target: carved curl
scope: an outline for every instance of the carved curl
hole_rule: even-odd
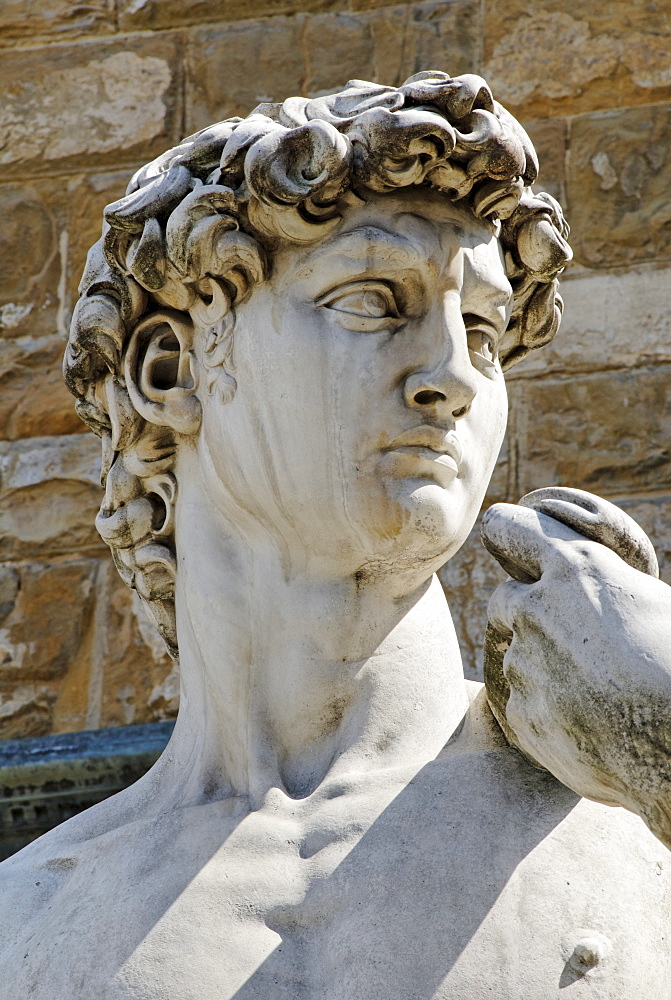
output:
[[[205,327],[204,351],[208,391],[217,392],[224,403],[231,399],[236,387],[232,357],[234,309],[267,274],[269,254],[284,242],[312,243],[338,225],[349,189],[364,200],[368,191],[383,193],[411,185],[428,185],[498,225],[514,297],[513,315],[500,350],[504,370],[555,336],[562,307],[555,280],[571,256],[561,208],[550,196],[530,191],[539,169],[532,144],[519,123],[495,101],[484,79],[470,74],[455,78],[436,71],[415,74],[398,89],[353,79],[341,93],[312,99],[293,96],[280,104],[261,104],[246,119],[232,118],[193,135],[134,174],[125,197],[106,207],[102,239],[89,252],[64,363],[65,380],[77,399],[77,412],[103,440],[103,484],[107,490],[96,526],[111,548],[121,576],[146,601],[173,656],[177,653],[174,613],[175,544],[172,513],[177,485],[171,471],[175,449],[174,431],[146,422],[134,406],[124,368],[132,335],[166,309],[172,323]]]

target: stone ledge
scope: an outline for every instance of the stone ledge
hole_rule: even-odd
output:
[[[5,859],[53,827],[79,812],[121,790],[140,778],[156,761],[167,744],[174,726],[173,722],[155,723],[0,742],[0,861]]]

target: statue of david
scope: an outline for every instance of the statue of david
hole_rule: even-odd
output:
[[[465,681],[448,605],[435,573],[462,546],[478,515],[507,425],[504,371],[555,335],[561,311],[556,278],[571,257],[561,207],[548,195],[533,193],[538,161],[528,137],[480,78],[423,71],[396,88],[353,80],[339,94],[266,105],[193,135],[135,174],[123,199],[106,208],[102,239],[90,250],[64,365],[79,413],[102,439],[104,497],[96,523],[124,580],[138,591],[181,669],[181,705],[173,737],[157,764],[136,784],[51,831],[0,867],[0,999],[5,1000],[580,1000],[667,1000],[670,980],[671,855],[665,844],[663,767],[654,788],[642,778],[640,743],[634,710],[614,724],[566,658],[603,642],[603,676],[621,669],[608,651],[627,630],[604,639],[603,616],[592,621],[586,579],[613,591],[635,585],[665,617],[663,583],[546,506],[495,507],[485,527],[489,546],[513,574],[492,609],[492,623],[507,636],[508,738],[496,721],[482,686]]]

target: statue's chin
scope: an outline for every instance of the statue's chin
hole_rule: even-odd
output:
[[[462,489],[445,488],[428,479],[398,480],[389,491],[393,495],[375,511],[374,530],[376,536],[372,548],[370,563],[386,563],[391,572],[414,569],[421,575],[430,575],[454,555],[465,541],[477,517],[479,503],[470,502]]]

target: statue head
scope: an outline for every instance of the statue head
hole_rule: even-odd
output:
[[[259,105],[246,119],[229,119],[193,135],[134,174],[125,197],[106,208],[102,239],[89,252],[64,363],[66,383],[77,398],[77,412],[102,439],[105,496],[96,522],[123,578],[146,601],[171,652],[177,653],[174,610],[176,469],[180,449],[188,448],[212,476],[214,501],[233,518],[299,542],[328,559],[335,554],[360,574],[373,573],[416,532],[407,560],[434,568],[461,545],[476,516],[504,434],[503,371],[554,337],[562,311],[556,278],[571,257],[561,208],[549,195],[532,193],[538,161],[522,126],[495,101],[482,78],[424,71],[395,88],[354,80],[339,94]]]

